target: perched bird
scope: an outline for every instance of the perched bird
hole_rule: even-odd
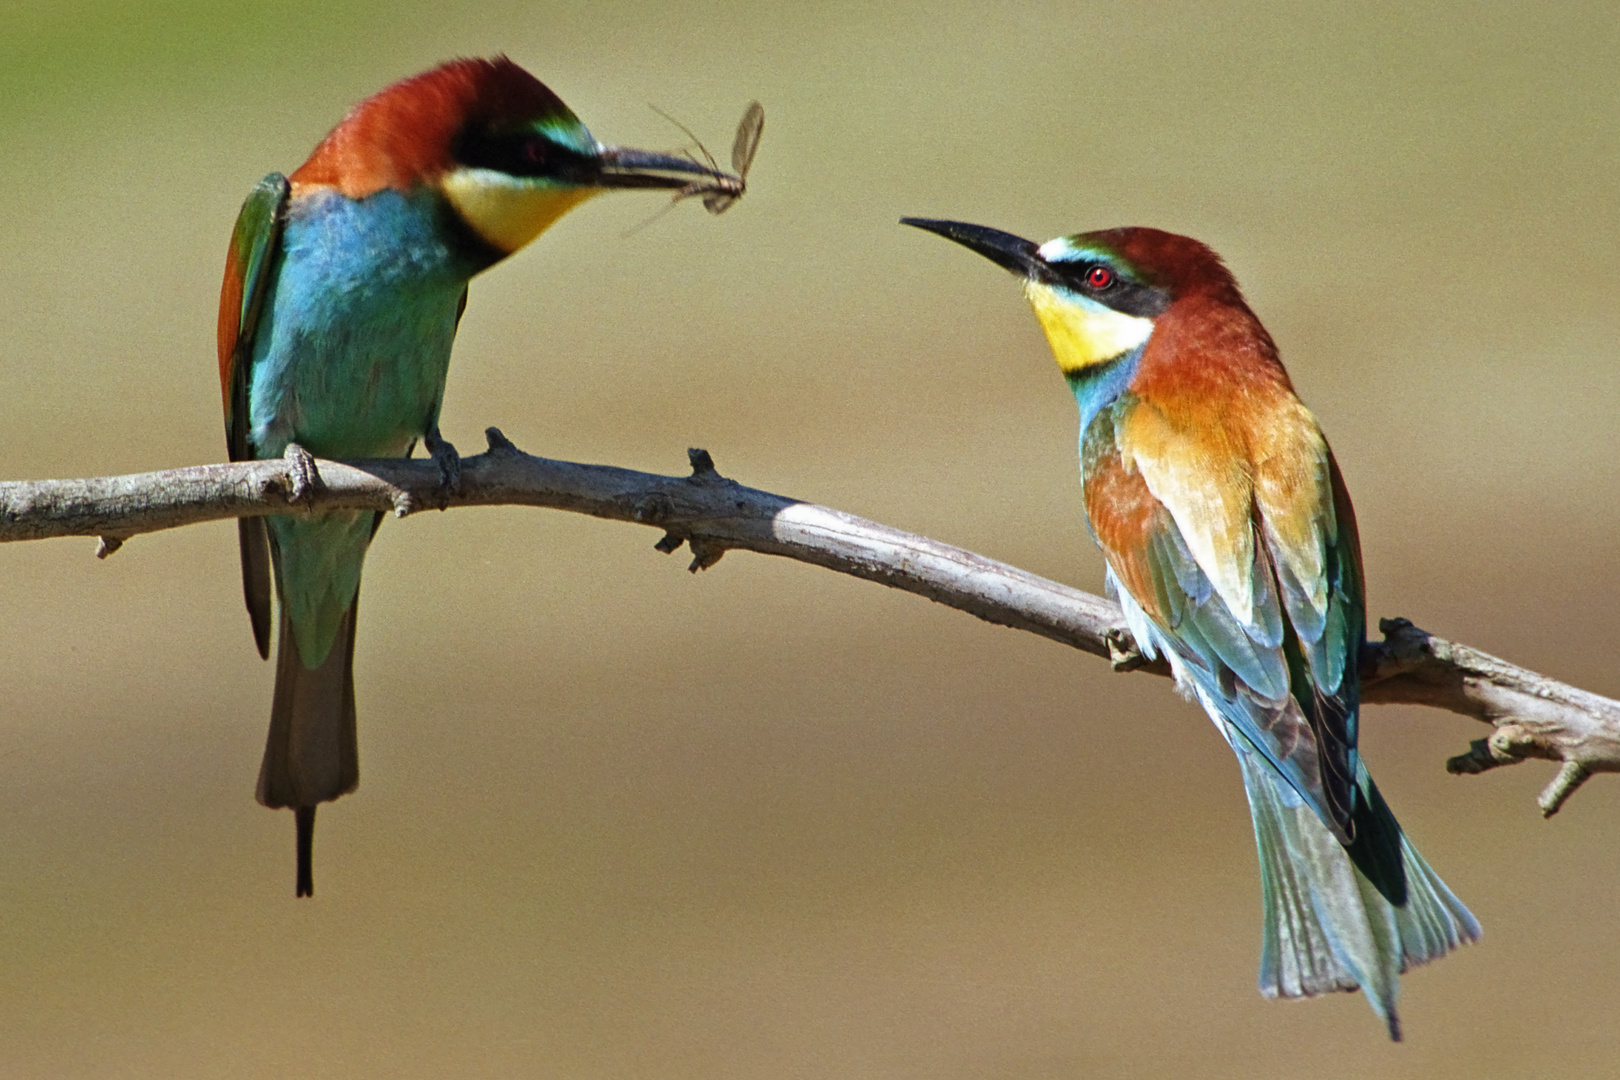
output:
[[[742,180],[681,158],[601,145],[554,93],[508,58],[457,60],[396,84],[355,106],[290,178],[272,173],[250,193],[235,224],[222,289],[217,343],[229,454],[232,461],[282,456],[344,458],[408,456],[421,439],[449,485],[459,478],[459,457],[439,435],[438,419],[451,349],[471,278],[526,245],[571,208],[610,188],[646,188],[741,195]],[[256,790],[260,803],[296,810],[298,896],[312,895],[312,841],[316,806],[356,789],[358,776],[353,670],[357,598],[364,556],[381,518],[374,512],[327,512],[240,519],[239,534],[244,592],[259,652],[269,657],[272,580],[279,606],[276,680],[268,739]]]
[[[1083,501],[1091,530],[1106,559],[1108,582],[1143,653],[1167,658],[1180,685],[1198,699],[1239,759],[1259,851],[1264,925],[1259,988],[1265,995],[1291,997],[1360,988],[1398,1041],[1398,974],[1480,936],[1480,926],[1405,838],[1358,755],[1358,656],[1366,635],[1362,566],[1354,514],[1340,472],[1314,417],[1297,397],[1270,338],[1219,257],[1199,241],[1149,228],[1110,229],[1035,243],[997,230],[951,221],[905,218],[903,223],[941,234],[1017,274],[1079,405]]]

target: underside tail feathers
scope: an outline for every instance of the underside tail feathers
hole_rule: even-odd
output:
[[[1386,899],[1312,810],[1238,735],[1234,739],[1253,816],[1262,881],[1264,931],[1259,986],[1266,996],[1301,997],[1332,991],[1363,989],[1373,1010],[1387,1023],[1392,1039],[1400,1040],[1400,1026],[1396,1008],[1399,974],[1479,938],[1480,925],[1397,830],[1406,884],[1406,903],[1398,906]],[[1358,782],[1364,793],[1372,790],[1364,767],[1358,767]]]
[[[312,895],[312,844],[315,805],[354,791],[358,784],[358,756],[353,664],[358,596],[340,622],[336,644],[317,668],[303,667],[285,610],[281,610],[276,676],[271,721],[256,792],[258,802],[269,808],[293,807],[298,815],[298,896]]]
[[[281,611],[276,679],[269,732],[256,792],[259,803],[271,808],[313,806],[351,792],[358,786],[357,732],[353,672],[357,598],[341,621],[336,644],[318,667],[311,669],[302,665],[285,610]]]

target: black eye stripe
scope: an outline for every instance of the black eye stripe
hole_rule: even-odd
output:
[[[514,176],[556,179],[572,183],[592,183],[601,171],[596,156],[583,154],[534,132],[493,132],[474,125],[464,131],[454,145],[453,154],[456,161],[465,166],[490,169]]]
[[[1171,299],[1168,291],[1134,280],[1110,266],[1092,259],[1080,261],[1048,261],[1054,283],[1122,313],[1142,317],[1157,317],[1167,309]],[[1092,277],[1099,271],[1103,273],[1098,277]]]

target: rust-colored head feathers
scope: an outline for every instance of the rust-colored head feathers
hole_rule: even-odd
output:
[[[458,59],[392,85],[353,107],[343,121],[327,135],[290,179],[296,184],[333,186],[353,200],[387,188],[403,190],[435,179],[455,166],[454,149],[457,137],[473,122],[491,125],[553,122],[559,127],[572,127],[584,134],[583,126],[563,102],[541,82],[506,57],[487,59]]]
[[[1202,242],[1189,237],[1149,227],[1123,227],[1091,232],[1067,238],[1069,248],[1079,253],[1089,248],[1115,254],[1151,284],[1169,290],[1172,301],[1200,293],[1242,302],[1236,281],[1218,254]]]

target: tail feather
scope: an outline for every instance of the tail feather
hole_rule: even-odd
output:
[[[259,803],[270,808],[291,807],[298,811],[298,896],[313,895],[311,854],[315,805],[354,791],[358,785],[358,751],[353,669],[357,596],[339,624],[336,642],[317,668],[303,666],[284,606],[280,618],[276,681],[270,726],[256,792]]]
[[[1401,1039],[1396,1005],[1399,974],[1479,938],[1480,926],[1403,836],[1399,839],[1406,879],[1406,903],[1393,905],[1358,867],[1317,816],[1237,735],[1233,740],[1242,768],[1253,817],[1262,878],[1263,932],[1260,989],[1265,996],[1302,997],[1337,990],[1363,989],[1374,1012],[1387,1023],[1392,1039]],[[1364,792],[1371,788],[1364,766],[1358,768],[1358,782]]]
[[[1394,909],[1404,951],[1402,970],[1440,958],[1461,944],[1477,942],[1483,934],[1480,924],[1467,908],[1451,891],[1403,835],[1401,843],[1407,871],[1409,894],[1422,899]]]
[[[1351,820],[1355,836],[1346,849],[1347,856],[1364,877],[1373,884],[1389,903],[1399,908],[1407,903],[1408,876],[1402,830],[1360,760],[1358,752],[1352,751],[1349,757],[1355,771],[1351,782],[1357,794]]]

